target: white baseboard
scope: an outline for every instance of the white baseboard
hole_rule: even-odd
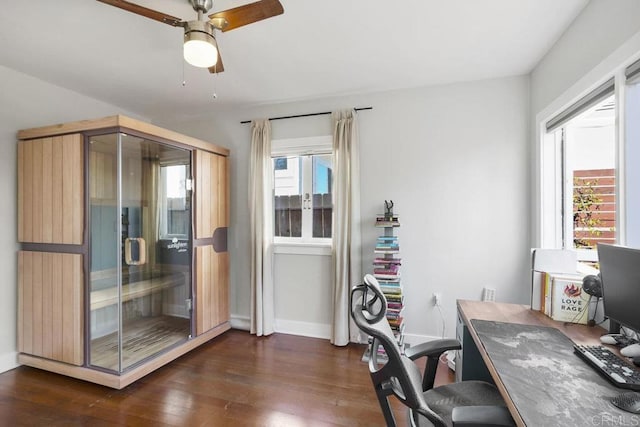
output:
[[[275,332],[330,340],[331,332],[331,325],[320,324],[279,319],[275,319]],[[235,315],[231,315],[230,323],[232,328],[246,331],[250,331],[250,318],[246,316]],[[413,334],[405,334],[405,342],[412,345],[416,345],[425,342],[442,338],[437,336],[433,336]],[[366,343],[366,339],[362,342]]]
[[[11,352],[0,355],[0,373],[8,371],[15,368],[19,366],[17,359],[18,353],[16,352]]]
[[[302,336],[325,339],[330,339],[331,333],[331,325],[318,324],[314,323],[277,319],[275,321],[275,332]]]
[[[230,323],[231,328],[236,329],[248,331],[250,331],[250,318],[246,316],[232,315],[231,314]]]
[[[331,326],[327,325],[305,322],[287,320],[279,319],[275,319],[274,331],[278,333],[282,333],[324,339],[330,339]],[[250,331],[250,318],[246,316],[231,315],[230,324],[233,329],[236,329]]]

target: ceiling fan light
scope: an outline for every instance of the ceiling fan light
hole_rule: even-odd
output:
[[[207,68],[214,66],[217,62],[218,54],[217,44],[213,35],[213,29],[205,28],[201,29],[190,29],[185,33],[184,40],[184,59],[190,64],[196,67]]]

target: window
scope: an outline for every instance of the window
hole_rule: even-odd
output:
[[[637,165],[640,161],[640,60],[627,68],[625,73],[627,78],[625,89],[625,125],[624,164],[625,177],[623,194],[625,205],[625,239],[622,243],[636,248],[640,247],[640,169]]]
[[[640,162],[640,59],[630,64],[621,64],[612,72],[613,77],[598,86],[555,116],[544,118],[538,123],[541,137],[539,179],[536,183],[540,193],[539,228],[536,245],[543,248],[576,248],[581,261],[595,261],[597,254],[593,247],[599,242],[610,242],[632,247],[640,247],[640,170],[637,166]]]
[[[272,142],[272,152],[274,180],[274,235],[277,242],[321,243],[328,242],[332,235],[332,168],[331,137],[321,137],[286,140],[277,140]]]
[[[185,228],[191,223],[188,219],[189,211],[189,204],[187,188],[188,170],[188,165],[180,164],[178,165],[169,165],[160,167],[161,181],[164,191],[161,192],[163,199],[160,204],[161,208],[160,219],[160,237],[164,239],[167,238],[188,238],[189,230]]]
[[[604,98],[599,98],[570,113],[560,113],[565,118],[553,125],[546,139],[548,158],[557,167],[547,169],[547,180],[552,181],[554,192],[548,192],[556,198],[556,203],[549,202],[545,205],[558,207],[550,216],[555,224],[555,246],[577,250],[579,259],[591,261],[595,260],[594,250],[598,243],[616,243],[616,212],[617,208],[616,193],[616,149],[615,102],[612,85]]]

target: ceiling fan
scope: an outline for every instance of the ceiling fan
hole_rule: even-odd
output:
[[[222,62],[215,38],[215,29],[225,32],[278,15],[283,14],[284,10],[279,0],[262,0],[209,15],[207,20],[202,17],[212,8],[213,0],[188,0],[192,7],[197,13],[197,20],[184,21],[179,18],[123,0],[96,0],[103,3],[111,5],[148,18],[176,27],[182,27],[184,31],[184,57],[187,62],[197,67],[208,68],[211,73],[219,73],[224,71]]]

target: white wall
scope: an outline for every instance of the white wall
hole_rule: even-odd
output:
[[[442,333],[440,317],[430,304],[432,292],[442,292],[447,336],[454,336],[456,298],[480,299],[482,286],[496,287],[498,300],[525,303],[529,297],[529,168],[527,137],[528,98],[528,77],[515,77],[494,80],[257,107],[252,109],[200,117],[189,122],[174,122],[165,118],[160,124],[231,148],[232,186],[230,241],[232,297],[231,313],[237,318],[248,318],[250,302],[248,250],[247,185],[250,126],[238,123],[247,119],[330,110],[360,106],[372,106],[373,110],[359,113],[361,152],[363,271],[371,271],[372,252],[378,232],[373,226],[374,216],[382,211],[384,199],[393,199],[402,224],[398,231],[404,264],[402,270],[406,299],[407,335],[436,336]],[[323,322],[330,311],[330,276],[319,272],[327,268],[326,257],[317,257],[315,261],[305,258],[290,263],[289,284],[283,276],[276,288],[276,318],[292,322]],[[324,135],[331,134],[330,116],[272,121],[273,139]],[[307,286],[318,286],[326,291],[299,292]],[[280,259],[276,266],[280,268],[286,260]]]
[[[531,110],[534,115],[542,110],[611,54],[640,29],[640,2],[636,0],[591,0],[567,30],[531,73]]]
[[[47,83],[4,67],[0,66],[0,143],[2,147],[0,159],[0,192],[5,207],[0,210],[0,226],[4,232],[0,234],[0,269],[2,276],[0,283],[0,365],[0,371],[5,371],[17,366],[16,358],[17,352],[16,336],[17,326],[17,251],[19,247],[17,243],[17,182],[16,164],[17,162],[16,135],[17,130],[77,120],[96,118],[121,113],[136,116],[117,107]]]

